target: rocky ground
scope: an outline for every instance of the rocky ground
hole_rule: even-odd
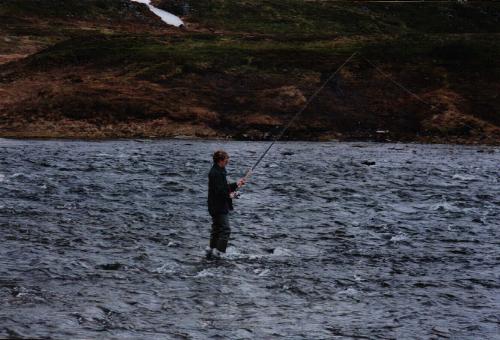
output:
[[[202,0],[196,1],[156,0],[155,5],[183,16],[186,26],[180,29],[165,25],[143,5],[126,0],[52,0],[0,1],[0,137],[86,138],[179,137],[256,139],[271,139],[330,74],[354,52],[359,53],[335,78],[285,134],[286,139],[320,140],[341,139],[500,144],[500,134],[500,6],[499,2],[430,3],[333,2],[290,0],[244,1]],[[370,63],[417,95],[412,96],[390,81]]]

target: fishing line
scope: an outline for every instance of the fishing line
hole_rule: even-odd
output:
[[[435,108],[435,106],[426,101],[403,85],[395,80],[386,73],[383,71],[376,65],[366,58],[366,57],[362,56],[363,59],[376,70],[386,78],[401,89],[417,99],[417,100],[433,109]]]
[[[280,133],[272,142],[266,149],[255,163],[247,172],[244,178],[246,180],[250,175],[253,171],[260,163],[264,158],[272,147],[277,141],[281,139],[284,134],[298,117],[305,111],[310,104],[317,96],[326,86],[337,74],[358,52],[354,52],[351,56],[344,61],[327,79],[309,98],[304,105],[292,118],[288,123],[281,131]]]
[[[265,150],[255,163],[246,173],[244,177],[245,181],[247,179],[264,158],[277,141],[278,141],[282,138],[284,134],[298,117],[305,111],[310,104],[317,96],[345,65],[349,63],[351,60],[358,52],[356,51],[339,66],[326,80],[310,97],[306,102],[302,108],[298,111],[281,131],[278,135],[272,142]],[[418,101],[434,110],[437,107],[426,101],[421,97],[414,92],[409,89],[405,86],[395,80],[376,65],[366,58],[367,57],[362,56],[363,59],[371,66],[380,73],[386,78],[398,87],[409,94],[417,99]]]
[[[401,89],[409,94],[415,98],[420,102],[430,108],[431,112],[436,110],[437,108],[436,106],[432,104],[425,100],[414,92],[409,89],[405,86],[395,80],[388,74],[382,70],[376,65],[366,58],[367,57],[362,56],[363,59],[377,71],[394,84]],[[473,129],[473,127],[465,122],[462,121],[461,124],[471,129]],[[447,131],[446,133],[445,131],[446,135],[448,135]]]

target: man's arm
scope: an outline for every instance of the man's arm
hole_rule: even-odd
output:
[[[241,178],[241,179],[234,183],[232,183],[229,185],[230,189],[230,192],[234,192],[236,191],[245,184],[246,181],[245,178]]]

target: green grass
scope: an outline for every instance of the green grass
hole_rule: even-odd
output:
[[[67,18],[78,17],[83,18],[108,17],[119,17],[123,10],[129,6],[129,2],[125,0],[4,0],[0,2],[0,16],[34,16],[44,18]]]
[[[198,0],[191,2],[190,20],[199,22],[204,25],[218,29],[234,31],[271,34],[347,34],[408,33],[412,32],[429,33],[483,33],[500,32],[500,2],[473,2],[463,5],[455,2],[443,3],[383,3],[332,1],[276,0]]]
[[[13,36],[50,37],[57,37],[59,41],[65,37],[85,36],[102,33],[111,34],[123,32],[127,22],[147,26],[149,12],[143,5],[127,0],[0,0],[0,31]]]
[[[45,50],[30,57],[28,63],[31,67],[40,68],[58,67],[62,65],[92,65],[96,67],[123,67],[133,64],[135,69],[145,69],[150,68],[147,73],[153,74],[156,69],[163,69],[172,70],[179,67],[185,72],[204,72],[208,71],[221,72],[240,69],[268,71],[290,69],[319,70],[331,68],[340,60],[344,59],[356,47],[346,44],[339,46],[335,46],[330,42],[305,44],[297,42],[259,42],[225,38],[198,36],[190,36],[183,38],[154,38],[146,36],[100,36],[73,38]],[[315,59],[315,63],[310,62]]]
[[[460,72],[480,72],[486,75],[500,75],[500,35],[483,34],[470,36],[466,35],[445,35],[441,34],[425,35],[404,35],[390,39],[381,40],[369,42],[363,45],[360,50],[364,55],[381,62],[398,64],[427,62],[437,66],[442,66],[451,71]]]
[[[37,68],[58,67],[62,65],[91,65],[97,67],[126,67],[144,75],[152,75],[161,71],[175,76],[182,73],[225,72],[292,72],[296,70],[307,72],[313,71],[328,72],[333,69],[355,51],[359,51],[364,55],[378,62],[413,63],[425,63],[444,66],[449,69],[494,74],[499,74],[500,40],[491,39],[490,35],[476,35],[472,38],[455,35],[403,35],[395,37],[376,38],[369,41],[347,40],[314,40],[309,42],[295,41],[247,41],[232,37],[220,37],[193,34],[181,37],[122,36],[110,35],[86,36],[70,39],[45,50],[29,58],[29,66]]]

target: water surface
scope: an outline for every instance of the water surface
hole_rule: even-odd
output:
[[[499,230],[500,212],[499,149],[485,147],[352,143],[278,143],[255,172],[231,216],[233,233],[227,261],[208,262],[201,257],[208,242],[210,222],[206,207],[207,174],[211,164],[211,152],[222,146],[231,154],[228,176],[235,181],[258,157],[268,143],[200,141],[109,141],[105,142],[0,140],[0,337],[155,339],[205,339],[209,337],[244,339],[283,337],[289,339],[376,338],[414,338],[497,339],[500,320],[500,263]]]

